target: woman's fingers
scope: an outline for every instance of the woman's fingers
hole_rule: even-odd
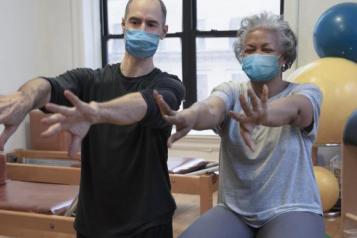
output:
[[[252,152],[254,151],[254,147],[255,147],[253,140],[251,138],[250,132],[245,130],[244,129],[241,133],[243,139],[245,143]]]
[[[262,107],[265,111],[267,107],[268,98],[269,90],[267,85],[264,85],[263,88],[261,96],[261,101]]]
[[[244,95],[241,94],[239,97],[240,103],[243,110],[245,114],[249,117],[253,116],[253,113],[249,104],[244,96]]]
[[[253,111],[256,112],[260,110],[260,101],[256,94],[255,94],[254,90],[250,89],[248,91],[248,95],[251,100]]]
[[[172,144],[186,135],[187,135],[187,133],[191,130],[187,128],[183,128],[183,129],[178,130],[173,134],[170,136],[167,143],[169,148],[171,148]]]
[[[166,102],[162,96],[155,90],[154,91],[154,98],[156,102],[159,107],[160,111],[162,115],[167,115],[171,116],[175,114],[175,113]]]

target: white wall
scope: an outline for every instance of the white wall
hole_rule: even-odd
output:
[[[69,69],[80,66],[97,67],[100,65],[100,44],[98,34],[94,34],[99,26],[99,11],[94,11],[93,7],[100,1],[70,0],[0,0],[0,28],[1,32],[0,43],[0,70],[1,74],[0,81],[0,94],[7,94],[15,91],[28,80],[37,76],[55,76]],[[6,145],[6,150],[22,147],[26,147],[26,132],[25,121]],[[86,36],[88,39],[85,45],[84,40]],[[87,24],[83,24],[85,19]],[[92,45],[96,43],[96,48]]]
[[[314,26],[321,14],[329,8],[335,5],[343,2],[347,2],[346,0],[285,0],[285,11],[287,18],[289,22],[293,27],[298,37],[298,56],[296,64],[298,68],[299,67],[307,64],[319,58],[314,49],[313,44],[313,32]],[[356,0],[349,0],[348,2],[357,2]]]

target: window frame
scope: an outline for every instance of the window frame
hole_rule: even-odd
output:
[[[197,29],[197,0],[182,0],[183,7],[182,8],[182,32],[168,33],[165,38],[178,38],[181,40],[182,66],[182,81],[186,88],[186,97],[183,105],[185,109],[197,101],[197,62],[196,39],[201,37],[206,38],[235,37],[236,35],[236,30],[219,30],[201,31]],[[103,66],[108,63],[108,41],[114,39],[123,39],[125,34],[109,34],[108,21],[108,0],[100,0],[101,41],[102,63]],[[284,15],[284,0],[280,0],[280,14]]]

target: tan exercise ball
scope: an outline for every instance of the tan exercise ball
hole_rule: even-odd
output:
[[[314,166],[314,172],[317,184],[319,188],[320,194],[323,210],[325,212],[330,210],[336,203],[339,197],[339,187],[337,179],[332,172],[331,173],[328,169],[318,166]]]
[[[356,97],[357,87],[357,64],[342,58],[322,58],[299,68],[291,74],[288,80],[300,83],[313,83],[318,85],[323,94],[323,101],[321,109],[320,121],[316,143],[319,144],[339,144],[341,141],[343,130],[347,120],[353,111],[357,109],[357,101]]]

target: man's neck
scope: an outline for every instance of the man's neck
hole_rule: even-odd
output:
[[[139,59],[132,56],[127,53],[125,53],[124,57],[120,65],[120,69],[123,75],[127,77],[137,77],[145,75],[151,72],[155,67],[153,63],[153,57],[148,58],[144,59]]]

